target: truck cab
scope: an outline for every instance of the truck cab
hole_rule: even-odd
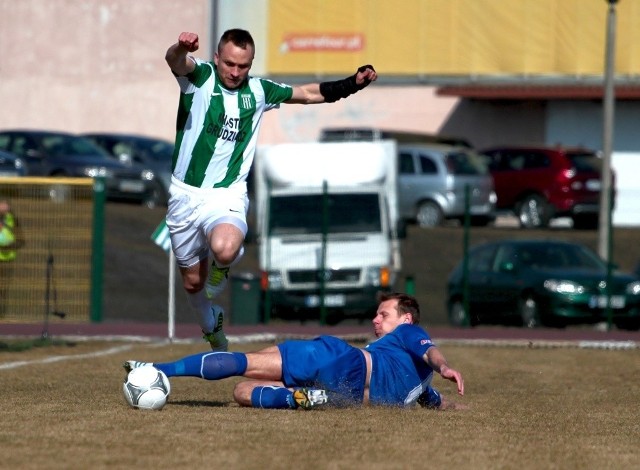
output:
[[[377,142],[358,142],[282,144],[260,148],[255,162],[257,219],[260,266],[267,307],[276,316],[337,321],[349,317],[370,318],[377,305],[377,293],[392,289],[401,266],[398,231],[396,143],[390,141]]]

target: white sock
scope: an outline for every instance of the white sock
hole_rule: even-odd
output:
[[[213,332],[217,320],[212,313],[212,301],[207,297],[205,289],[203,289],[195,293],[188,293],[189,303],[197,315],[198,322],[203,332],[208,333]]]

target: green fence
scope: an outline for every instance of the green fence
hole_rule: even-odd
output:
[[[8,200],[18,225],[17,235],[23,242],[16,251],[15,260],[1,262],[2,274],[0,294],[0,322],[15,322],[60,321],[64,318],[68,322],[102,321],[102,261],[103,245],[104,189],[103,181],[86,178],[0,178],[0,199]]]

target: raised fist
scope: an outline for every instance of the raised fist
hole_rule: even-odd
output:
[[[199,48],[199,39],[197,34],[188,32],[182,32],[179,36],[178,43],[189,52],[196,52]]]

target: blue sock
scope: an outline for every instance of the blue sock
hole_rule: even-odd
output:
[[[247,366],[247,361],[245,353],[229,352],[206,352],[185,357],[174,362],[166,363],[154,363],[154,367],[164,372],[168,377],[183,376],[200,377],[209,380],[221,379],[234,376],[242,376],[246,370]]]
[[[293,399],[293,393],[285,387],[269,386],[258,386],[253,389],[251,396],[251,401],[252,407],[257,408],[282,409],[289,409],[296,408],[296,405]]]

